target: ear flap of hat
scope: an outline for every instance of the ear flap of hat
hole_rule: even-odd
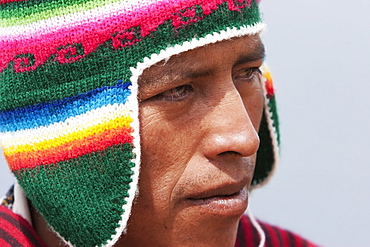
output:
[[[261,69],[263,74],[262,77],[264,85],[266,98],[265,103],[264,111],[261,122],[259,132],[260,141],[260,145],[259,149],[257,153],[257,158],[255,170],[252,182],[252,189],[262,185],[266,183],[271,176],[275,168],[278,161],[279,155],[279,147],[280,141],[279,124],[275,97],[273,84],[271,76],[267,66],[264,64]]]

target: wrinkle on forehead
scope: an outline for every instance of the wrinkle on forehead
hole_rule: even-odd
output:
[[[222,41],[201,47],[178,54],[166,60],[163,60],[145,70],[139,79],[139,84],[153,83],[157,83],[182,80],[187,79],[194,79],[194,78],[211,76],[215,74],[214,67],[212,63],[212,55],[210,58],[211,51],[219,49],[224,51],[229,54],[231,53],[235,53],[234,64],[235,65],[256,61],[264,58],[265,51],[264,46],[258,34],[252,36],[245,36]]]

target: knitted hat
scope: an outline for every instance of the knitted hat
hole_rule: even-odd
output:
[[[112,246],[125,230],[137,189],[140,166],[140,141],[138,116],[137,83],[139,77],[145,69],[176,54],[230,38],[259,33],[265,27],[261,21],[257,1],[247,0],[0,0],[0,142],[9,166],[35,208],[41,213],[48,223],[65,241],[77,246]],[[256,186],[266,179],[277,160],[278,130],[273,86],[270,77],[266,73],[266,104],[260,130],[261,144],[257,157],[257,165],[252,184]]]

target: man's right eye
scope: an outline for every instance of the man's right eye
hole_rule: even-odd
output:
[[[184,100],[187,96],[193,92],[194,92],[194,88],[191,85],[187,84],[186,85],[182,85],[168,90],[156,96],[157,97],[165,101],[179,101]]]

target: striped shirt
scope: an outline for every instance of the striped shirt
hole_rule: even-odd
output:
[[[243,215],[239,223],[235,247],[259,247],[261,242],[261,233],[259,233],[258,228],[259,227],[263,230],[264,240],[265,240],[264,247],[313,247],[317,246],[295,234],[275,226],[272,226],[266,223],[260,221],[254,222],[248,215]],[[14,213],[11,209],[14,201],[13,187],[3,199],[0,206],[0,247],[46,247],[34,229],[26,219],[19,215]]]

